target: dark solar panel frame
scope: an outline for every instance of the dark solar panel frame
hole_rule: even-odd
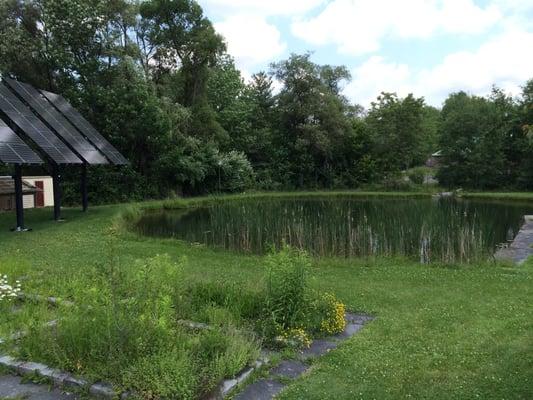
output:
[[[53,161],[57,164],[79,164],[83,163],[43,122],[4,85],[0,83],[0,110],[26,135]]]
[[[42,90],[40,92],[77,128],[77,129],[115,165],[125,165],[129,164],[126,158],[107,141],[85,118],[60,95]]]
[[[39,156],[19,137],[15,133],[11,128],[0,119],[0,162],[8,164],[42,164],[43,162]]]
[[[58,134],[83,160],[89,164],[108,164],[107,159],[90,143],[77,130],[41,93],[32,86],[9,78],[4,78],[4,82],[10,87]]]

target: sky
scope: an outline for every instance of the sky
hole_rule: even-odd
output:
[[[533,76],[533,0],[198,0],[206,15],[226,41],[228,49],[245,79],[262,70],[268,70],[270,63],[288,58],[291,53],[311,52],[313,61],[320,64],[344,65],[351,71],[352,79],[344,84],[344,93],[351,101],[368,107],[381,91],[396,92],[400,97],[412,93],[418,97],[423,96],[428,104],[440,107],[449,93],[461,90],[478,95],[489,94],[493,83],[513,95],[520,94],[520,86]]]

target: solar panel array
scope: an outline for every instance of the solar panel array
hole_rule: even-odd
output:
[[[4,85],[0,84],[0,110],[23,132],[49,157],[57,164],[81,164],[82,162],[43,122]]]
[[[115,165],[127,165],[128,163],[127,159],[121,154],[73,107],[60,95],[42,90],[41,92],[66,118],[98,149]]]
[[[39,156],[19,137],[0,119],[0,162],[11,164],[41,164],[43,163]]]
[[[31,85],[22,83],[12,79],[4,78],[4,82],[16,92],[60,137],[84,160],[90,164],[107,164],[108,162],[104,156],[76,130],[76,128],[45,98]]]

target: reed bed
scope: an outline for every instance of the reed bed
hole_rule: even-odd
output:
[[[308,252],[317,257],[339,256],[345,257],[392,256],[405,256],[419,259],[421,263],[437,262],[456,263],[467,263],[490,257],[497,246],[516,234],[520,227],[523,215],[531,211],[529,206],[517,204],[504,204],[470,200],[403,198],[326,198],[241,200],[216,203],[185,212],[176,213],[171,211],[150,213],[141,218],[137,226],[140,232],[151,236],[168,237],[246,253],[266,253],[271,247],[279,248],[285,243]]]

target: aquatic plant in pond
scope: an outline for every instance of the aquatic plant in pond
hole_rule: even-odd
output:
[[[279,247],[284,243],[300,249],[304,249],[316,256],[346,256],[403,255],[417,258],[422,261],[467,262],[492,255],[496,246],[516,234],[522,222],[523,215],[532,212],[533,206],[521,203],[508,203],[443,199],[383,198],[324,198],[307,199],[299,198],[230,201],[175,214],[171,211],[145,214],[136,227],[146,235],[175,237],[182,240],[244,252],[264,253],[272,246]]]

